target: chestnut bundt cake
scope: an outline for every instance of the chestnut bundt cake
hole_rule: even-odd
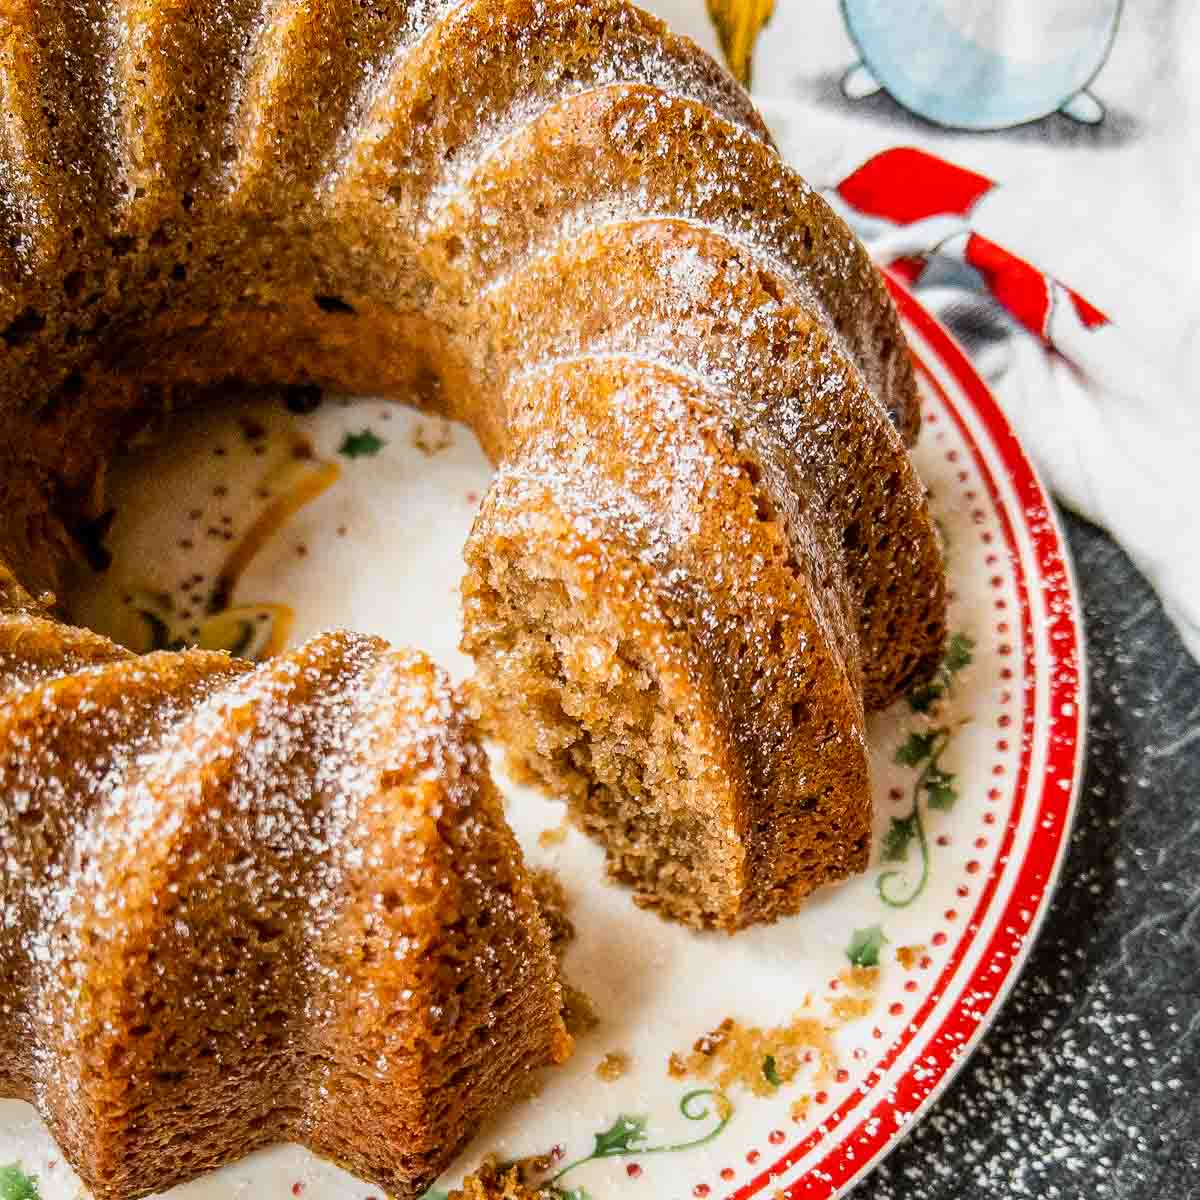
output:
[[[98,1200],[118,1200],[157,1192],[272,1142],[299,1141],[402,1198],[420,1194],[485,1116],[541,1065],[564,1059],[570,1047],[549,936],[478,745],[441,672],[420,655],[389,651],[377,638],[325,634],[259,667],[201,651],[134,656],[99,638],[16,608],[0,619],[0,859],[0,1093],[36,1103],[66,1155]]]
[[[812,888],[865,867],[871,822],[864,712],[888,704],[935,664],[943,637],[944,584],[938,539],[906,449],[919,425],[912,371],[893,307],[862,246],[778,156],[746,95],[700,50],[622,0],[11,0],[0,21],[0,563],[0,850],[9,865],[0,884],[0,1092],[34,1099],[98,1197],[151,1192],[274,1138],[298,1137],[404,1198],[421,1190],[476,1120],[526,1070],[563,1052],[555,982],[529,889],[464,716],[428,664],[365,639],[331,634],[259,668],[194,650],[132,658],[102,637],[55,622],[65,562],[96,551],[105,511],[105,465],[149,420],[233,381],[389,395],[471,425],[498,467],[466,549],[464,642],[478,664],[471,703],[519,767],[562,796],[642,903],[695,926],[731,930],[793,911]]]

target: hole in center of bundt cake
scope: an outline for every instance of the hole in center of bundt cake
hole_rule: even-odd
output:
[[[80,551],[64,592],[68,616],[138,652],[198,646],[259,660],[330,627],[350,628],[423,649],[461,678],[471,665],[458,648],[461,550],[492,469],[466,426],[387,401],[326,395],[313,386],[247,392],[230,387],[224,404],[205,402],[160,420],[107,465],[100,513],[79,531]]]

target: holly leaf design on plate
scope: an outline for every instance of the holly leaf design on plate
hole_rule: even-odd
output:
[[[721,48],[731,73],[746,87],[750,86],[753,50],[759,34],[774,12],[775,0],[707,0],[708,14],[715,28]]]
[[[934,682],[919,686],[909,693],[908,700],[913,711],[920,713],[927,713],[944,694],[945,690],[941,684]]]
[[[917,819],[915,813],[904,817],[893,817],[882,842],[881,853],[882,860],[886,862],[907,861],[908,846],[917,833]]]
[[[952,674],[956,674],[970,664],[973,660],[974,640],[961,631],[953,634],[949,640],[944,660],[945,669]]]
[[[973,661],[974,640],[968,635],[960,631],[954,633],[948,640],[942,659],[934,678],[911,691],[908,696],[909,705],[916,713],[928,713],[934,705],[951,691],[957,674]]]
[[[933,752],[938,734],[936,730],[926,733],[912,732],[896,751],[895,760],[898,764],[909,766],[917,766],[929,758]]]
[[[0,1167],[0,1200],[40,1200],[40,1194],[36,1181],[26,1174],[17,1163]]]
[[[647,1117],[625,1114],[620,1114],[609,1129],[594,1135],[595,1143],[592,1157],[603,1157],[628,1153],[635,1149],[638,1143],[643,1142],[646,1137]]]
[[[925,773],[923,783],[929,807],[938,810],[950,810],[958,798],[957,785],[957,778],[955,774],[944,770],[935,764],[931,764]]]
[[[846,952],[848,958],[852,965],[860,967],[874,967],[879,965],[879,957],[882,946],[887,940],[879,923],[866,928],[854,930]]]
[[[369,429],[365,429],[357,433],[347,433],[339,447],[339,453],[351,459],[373,456],[379,453],[386,442]]]

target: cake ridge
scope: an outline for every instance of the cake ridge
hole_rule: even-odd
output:
[[[544,253],[558,240],[588,226],[594,208],[598,220],[629,220],[636,216],[674,217],[717,229],[786,276],[845,343],[849,356],[862,358],[877,390],[884,371],[874,364],[879,350],[874,332],[846,329],[830,300],[839,284],[811,243],[828,244],[831,231],[844,238],[842,221],[816,192],[781,165],[773,149],[758,136],[686,97],[677,98],[678,110],[659,111],[657,90],[642,83],[619,83],[597,89],[600,95],[566,96],[495,146],[464,186],[461,199],[442,214],[443,227],[429,230],[434,239],[454,235],[464,243],[461,252],[488,290],[498,278],[491,264],[519,238],[524,251],[515,263],[506,261],[499,278],[509,276],[531,257]],[[664,128],[677,135],[674,156],[695,158],[696,171],[652,171],[636,149],[640,128]],[[558,218],[562,206],[541,199],[550,180],[566,180],[568,167],[555,158],[571,152],[570,169],[587,173],[584,205],[567,196],[567,221]],[[847,270],[874,287],[880,286],[862,248],[851,242],[853,261]],[[896,414],[907,440],[916,435],[916,410],[910,404]],[[492,210],[504,212],[516,230],[504,238],[484,235],[496,225]],[[770,198],[755,190],[751,218],[746,212],[748,186],[762,177],[772,179]],[[529,216],[542,207],[550,213],[544,233]],[[513,188],[522,188],[525,205],[515,211]],[[529,178],[533,161],[542,162],[544,174]],[[904,397],[906,388],[888,388],[889,397]],[[528,203],[531,184],[537,203]],[[490,191],[497,195],[488,209]]]
[[[681,96],[689,85],[699,99],[717,105],[760,135],[767,136],[760,117],[741,92],[688,40],[667,33],[662,23],[621,0],[602,0],[582,5],[570,0],[512,0],[502,7],[491,0],[460,0],[405,54],[399,71],[380,87],[353,144],[330,173],[323,189],[336,207],[337,197],[370,177],[388,186],[388,163],[400,158],[412,180],[427,175],[416,196],[402,198],[418,224],[449,201],[470,171],[472,161],[513,130],[529,122],[554,98],[621,81],[625,77],[653,79],[665,97],[673,84]],[[563,41],[584,24],[594,39],[604,30],[603,52],[560,63],[553,52]],[[465,107],[470,117],[465,131],[453,126],[452,154],[440,142],[440,128],[429,124],[443,106],[453,115]],[[396,129],[427,131],[420,140],[385,151],[381,148],[395,141]],[[540,48],[545,65],[530,57]],[[476,87],[464,88],[463,79],[473,77]],[[432,168],[424,159],[437,157]]]
[[[373,77],[365,78],[355,102],[357,120],[344,123],[317,189],[319,195],[327,196],[335,193],[363,143],[376,141],[387,132],[390,121],[386,115],[386,100],[391,90],[404,80],[405,68],[428,42],[436,36],[439,29],[454,13],[470,6],[476,0],[422,0],[428,16],[408,37],[400,38],[377,68]]]

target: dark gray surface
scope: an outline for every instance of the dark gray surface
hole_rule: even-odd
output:
[[[1198,1200],[1200,1196],[1200,668],[1187,654],[1148,585],[1110,538],[1070,515],[1065,520],[1082,591],[1090,676],[1089,744],[1079,813],[1057,895],[1021,979],[980,1047],[932,1112],[879,1169],[855,1190],[855,1200],[1091,1197],[1106,1200]],[[1195,532],[1180,533],[1181,552],[1196,552]]]

